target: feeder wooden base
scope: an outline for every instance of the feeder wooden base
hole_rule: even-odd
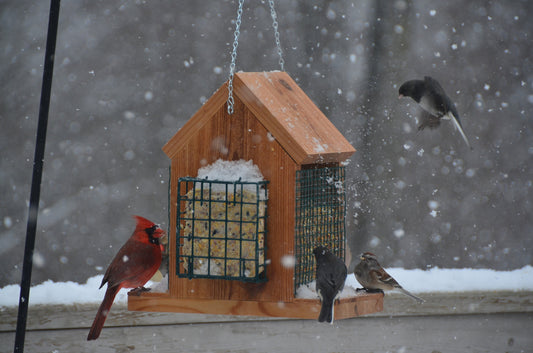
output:
[[[319,299],[295,299],[291,302],[269,302],[222,300],[190,299],[181,299],[172,297],[167,293],[155,293],[145,292],[138,295],[128,295],[128,311],[170,312],[227,315],[244,315],[312,319],[317,320],[321,305]],[[362,293],[354,297],[343,298],[336,302],[334,316],[336,320],[356,317],[382,311],[383,307],[383,294],[377,293],[370,294]]]

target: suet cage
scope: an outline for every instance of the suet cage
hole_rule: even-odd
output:
[[[304,169],[296,172],[296,200],[295,255],[296,253],[294,286],[296,292],[298,287],[314,280],[316,267],[313,250],[316,246],[320,245],[328,247],[330,251],[343,260],[345,260],[345,244],[346,240],[345,227],[345,166],[331,166],[318,168]]]
[[[266,242],[267,196],[267,181],[254,182],[209,180],[189,177],[183,177],[178,179],[178,228],[176,232],[177,252],[176,271],[179,277],[191,278],[206,278],[236,280],[247,282],[262,282],[266,280],[265,246]]]

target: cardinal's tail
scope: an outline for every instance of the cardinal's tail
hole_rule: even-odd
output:
[[[120,289],[120,286],[108,287],[103,300],[99,308],[87,338],[87,340],[94,340],[98,338],[102,329],[107,316],[113,303],[114,299],[116,295]]]

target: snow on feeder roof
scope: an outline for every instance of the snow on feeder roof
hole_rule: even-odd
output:
[[[296,297],[297,281],[309,281],[315,268],[310,255],[315,242],[332,244],[335,253],[344,258],[345,233],[344,169],[341,164],[356,151],[329,120],[285,72],[240,72],[235,75],[233,83],[234,111],[230,116],[227,110],[227,83],[220,87],[212,96],[162,148],[172,162],[170,171],[169,288],[168,293],[144,293],[138,297],[129,296],[128,309],[133,310],[287,317],[317,319],[320,308],[319,299],[301,299]],[[184,278],[182,274],[187,272],[186,266],[194,266],[194,262],[182,262],[184,236],[183,229],[188,224],[179,215],[186,212],[188,187],[180,188],[180,181],[203,174],[202,168],[219,160],[230,161],[252,161],[268,184],[268,194],[264,254],[260,249],[263,244],[257,243],[260,255],[265,257],[265,275],[261,281],[249,282],[245,275],[236,280],[231,276],[222,278]],[[335,318],[339,319],[367,314],[382,310],[382,294],[367,294],[341,300],[340,305],[335,305]],[[245,265],[240,268],[255,275],[264,268]],[[287,257],[295,257],[294,265],[287,266]],[[316,210],[312,218],[308,217],[309,210]],[[335,219],[334,223],[321,223],[327,219]],[[202,266],[203,271],[209,271],[210,266]],[[216,270],[225,269],[217,263]],[[311,190],[303,195],[300,190]],[[335,201],[332,207],[328,198]],[[217,237],[207,241],[219,241]]]

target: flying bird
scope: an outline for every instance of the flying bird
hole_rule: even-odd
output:
[[[392,277],[383,269],[377,260],[377,256],[372,253],[366,252],[360,256],[361,262],[355,267],[354,272],[357,281],[362,285],[364,289],[370,292],[375,292],[392,291],[396,290],[410,297],[418,302],[419,304],[424,302],[425,300],[414,295],[405,289]]]
[[[455,127],[460,133],[469,148],[472,148],[462,126],[459,115],[455,106],[438,81],[426,75],[423,80],[412,80],[404,82],[399,89],[399,98],[406,97],[410,97],[418,103],[423,110],[422,121],[417,130],[422,130],[426,127],[432,129],[436,128],[440,125],[441,119],[452,120]]]
[[[140,216],[133,216],[136,220],[136,228],[131,236],[118,252],[107,269],[102,281],[100,288],[107,282],[107,289],[103,300],[99,308],[87,338],[87,340],[94,340],[98,338],[102,329],[115,297],[121,288],[136,288],[132,291],[140,292],[149,289],[143,288],[144,284],[157,272],[161,264],[163,247],[160,243],[160,238],[164,235],[164,231],[157,225],[150,221]]]
[[[322,303],[321,309],[318,320],[320,323],[325,321],[332,324],[334,320],[334,301],[339,297],[344,286],[347,275],[347,268],[343,261],[332,253],[326,248],[326,247],[321,246],[314,248],[313,252],[316,260],[316,291]]]

